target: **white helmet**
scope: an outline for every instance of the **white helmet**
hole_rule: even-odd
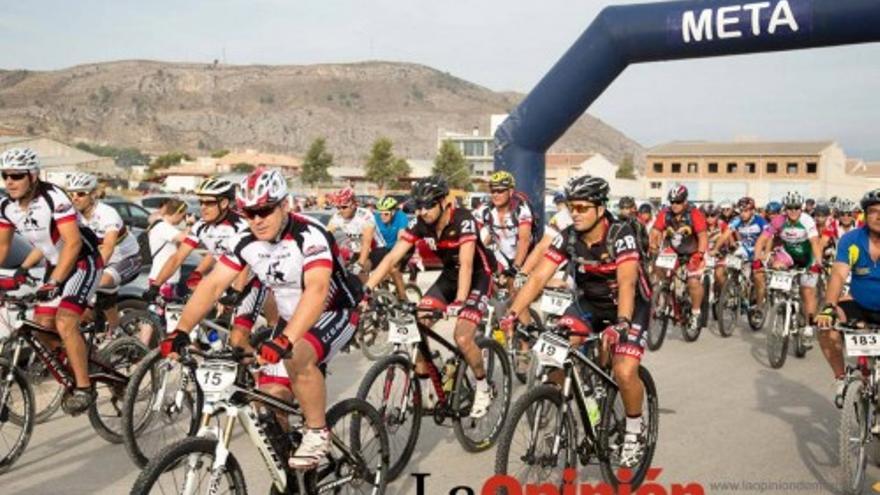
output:
[[[34,151],[29,148],[13,148],[4,152],[0,157],[0,170],[38,171],[40,167],[39,159]]]
[[[78,191],[83,191],[90,192],[96,189],[98,185],[97,179],[94,175],[86,173],[78,172],[73,175],[68,179],[67,190],[71,192]]]
[[[803,196],[797,191],[788,191],[782,199],[782,204],[787,208],[800,208],[803,206],[804,202]]]
[[[277,203],[286,198],[288,193],[286,181],[279,171],[275,169],[261,168],[255,170],[241,181],[237,193],[237,204],[240,209],[253,208]]]
[[[195,191],[196,195],[213,196],[220,197],[233,198],[235,194],[235,186],[231,181],[221,178],[209,177],[199,184]]]

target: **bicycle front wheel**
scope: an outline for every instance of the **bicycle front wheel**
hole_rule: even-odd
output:
[[[13,367],[8,360],[0,358],[0,473],[6,472],[23,453],[30,439],[35,422],[35,407],[32,389],[24,374],[19,368]],[[6,380],[12,367],[11,380]]]
[[[850,383],[845,395],[841,418],[839,435],[840,485],[843,493],[850,494],[860,494],[864,485],[867,456],[867,446],[871,439],[869,432],[870,405],[862,390],[864,386],[860,379]]]
[[[492,402],[486,414],[479,418],[469,417],[475,392],[476,380],[473,372],[464,360],[459,361],[452,392],[453,426],[457,438],[464,449],[469,452],[478,452],[486,450],[493,446],[501,433],[510,406],[512,386],[511,367],[506,350],[496,341],[477,337],[476,344],[481,349],[483,364],[492,395]]]
[[[35,405],[35,420],[37,424],[47,421],[60,407],[62,398],[65,391],[64,386],[59,382],[55,378],[49,371],[44,362],[33,354],[33,350],[29,349],[31,355],[29,361],[23,371],[32,387]]]
[[[652,317],[649,325],[647,343],[648,349],[652,351],[656,351],[660,349],[664,341],[671,318],[671,292],[663,286],[655,290],[652,296],[652,306],[651,304]]]
[[[169,446],[150,462],[138,477],[131,492],[132,495],[176,493],[209,493],[213,481],[217,483],[216,490],[210,493],[226,493],[243,495],[247,493],[243,473],[237,461],[231,452],[228,455],[224,468],[218,472],[219,479],[212,480],[212,466],[214,462],[217,439],[189,437]]]
[[[388,327],[387,314],[380,314],[375,311],[370,311],[362,315],[360,327],[357,330],[359,342],[363,353],[369,360],[375,361],[389,355],[393,349],[393,345],[388,340]],[[397,299],[389,291],[377,290],[373,297],[382,302],[384,306],[389,306]]]
[[[122,422],[124,397],[129,378],[133,373],[138,365],[148,353],[147,347],[137,339],[133,337],[123,337],[114,340],[106,347],[100,351],[98,361],[106,365],[107,369],[97,373],[90,372],[97,394],[96,402],[88,409],[89,421],[97,433],[109,443],[123,443],[123,433]],[[115,373],[113,378],[108,377],[111,373]]]
[[[779,369],[784,365],[787,355],[789,337],[785,315],[787,302],[781,301],[774,306],[771,316],[771,324],[766,341],[769,363],[773,369]]]
[[[738,292],[739,288],[735,278],[729,277],[725,282],[721,288],[719,297],[716,303],[719,332],[722,337],[731,337],[738,323],[740,312],[740,297]]]

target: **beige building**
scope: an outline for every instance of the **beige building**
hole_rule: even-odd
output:
[[[437,146],[438,150],[444,141],[450,141],[459,149],[468,163],[472,177],[479,181],[486,181],[494,170],[494,135],[498,126],[507,118],[507,114],[492,114],[490,118],[488,134],[481,134],[479,126],[475,126],[470,133],[450,131],[439,129],[438,134]]]
[[[747,195],[753,197],[759,205],[780,198],[788,191],[796,190],[808,197],[826,199],[835,196],[856,199],[866,190],[864,178],[852,173],[853,165],[848,165],[844,150],[834,141],[800,142],[673,142],[650,148],[646,154],[646,180],[645,197],[663,202],[671,184],[678,182],[688,187],[692,199],[706,201],[734,200]]]
[[[67,176],[75,172],[89,172],[103,178],[126,179],[129,173],[124,168],[116,166],[113,158],[98,156],[54,140],[45,137],[23,136],[0,136],[0,152],[13,148],[27,147],[33,149],[37,154],[41,163],[41,178],[60,185],[66,185]]]
[[[561,190],[570,178],[587,174],[602,178],[609,182],[612,198],[618,198],[622,196],[630,196],[636,198],[643,198],[645,179],[637,174],[635,179],[622,179],[615,177],[619,166],[612,162],[600,153],[548,153],[545,158],[546,168],[546,190]]]

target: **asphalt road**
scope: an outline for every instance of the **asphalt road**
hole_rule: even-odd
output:
[[[838,444],[839,412],[831,402],[833,387],[830,371],[816,346],[803,360],[791,355],[782,370],[773,370],[767,365],[764,335],[743,328],[725,340],[711,327],[694,343],[685,343],[674,328],[662,349],[645,357],[644,363],[651,371],[658,387],[661,410],[659,442],[653,466],[663,469],[656,481],[668,489],[672,483],[700,483],[706,493],[833,493],[838,483]],[[58,413],[51,421],[37,426],[27,450],[10,471],[0,476],[0,494],[127,494],[138,474],[121,445],[111,445],[96,436],[85,417],[69,418]],[[466,454],[457,443],[451,428],[439,427],[430,420],[423,421],[420,439],[407,473],[430,473],[426,481],[427,494],[444,494],[457,485],[471,486],[479,494],[484,481],[493,474],[495,449],[479,454]],[[331,403],[353,395],[361,378],[371,363],[356,351],[333,360],[329,382]],[[256,451],[240,433],[231,449],[243,467],[250,493],[268,493],[270,482]],[[406,475],[389,487],[390,494],[416,494],[414,477]],[[872,493],[871,485],[880,479],[880,469],[869,467],[867,492]],[[597,477],[581,481],[596,482]]]

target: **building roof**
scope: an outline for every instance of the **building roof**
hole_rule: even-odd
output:
[[[573,167],[578,166],[584,162],[595,156],[595,153],[548,153],[545,157],[545,163],[547,168],[560,167]]]
[[[195,176],[208,177],[218,174],[217,166],[212,164],[199,162],[191,162],[156,170],[155,174],[159,176]]]
[[[219,159],[218,164],[222,168],[228,168],[239,163],[247,163],[255,166],[264,165],[270,167],[300,169],[302,165],[302,160],[297,157],[286,155],[263,153],[253,150],[247,150],[238,152],[231,152]]]
[[[880,162],[874,161],[876,162],[862,162],[858,165],[862,165],[861,166],[852,170],[847,172],[853,175],[869,178],[880,178]],[[849,162],[848,164],[847,164],[849,169]]]
[[[115,165],[113,158],[98,156],[75,147],[42,136],[8,136],[0,135],[0,151],[18,147],[27,147],[32,148],[40,159],[41,169],[49,172],[62,170],[78,170],[96,174],[101,176],[126,177],[129,173],[124,169]]]
[[[754,141],[742,142],[677,141],[676,141],[659,145],[647,150],[647,156],[716,156],[720,155],[743,156],[769,155],[775,156],[817,155],[833,144],[833,141],[771,142]]]

